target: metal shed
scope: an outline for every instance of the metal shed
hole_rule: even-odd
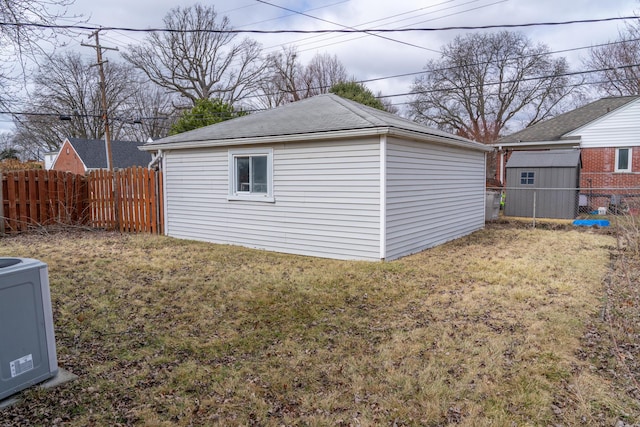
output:
[[[516,151],[511,154],[506,166],[506,188],[505,216],[549,218],[563,218],[568,219],[575,218],[578,212],[580,172],[581,162],[579,150],[565,150],[533,151]]]

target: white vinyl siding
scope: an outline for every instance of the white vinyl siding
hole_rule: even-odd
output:
[[[420,251],[468,234],[484,227],[485,172],[484,153],[465,149],[435,144],[430,144],[389,139],[387,157],[387,193],[386,259],[389,260]]]
[[[228,147],[176,150],[165,153],[166,234],[175,237],[238,245],[281,252],[342,259],[376,260],[380,258],[379,153],[377,136],[356,141],[273,144],[273,191],[274,203],[227,199],[229,194]],[[237,147],[244,150],[253,147]]]
[[[581,136],[581,148],[620,147],[640,146],[640,143],[640,114],[640,100],[630,103],[592,123],[586,125],[566,135],[567,136]]]

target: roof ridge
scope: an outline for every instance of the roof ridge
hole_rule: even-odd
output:
[[[353,100],[348,99],[332,93],[328,93],[322,95],[330,98],[341,105],[346,108],[353,113],[375,126],[388,126],[389,124],[384,122],[367,110],[367,108],[372,108],[364,105]]]

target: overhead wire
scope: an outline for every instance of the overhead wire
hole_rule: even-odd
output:
[[[428,22],[450,17],[455,16],[472,11],[474,11],[505,2],[509,0],[498,0],[493,3],[487,4],[472,8],[436,17],[425,21],[421,21],[420,23]],[[472,0],[465,3],[430,12],[413,17],[387,23],[383,25],[389,25],[429,14],[435,13],[454,8],[463,6],[472,3],[474,3],[481,0]],[[300,52],[332,46],[346,42],[358,40],[367,37],[367,35],[361,35],[363,36],[353,37],[346,40],[338,41],[314,47],[315,48],[302,49]],[[343,34],[325,38],[325,40],[336,39],[350,36]],[[432,50],[438,53],[442,53],[437,50]],[[301,45],[309,44],[313,44],[311,43],[304,43]]]
[[[614,69],[640,67],[640,63],[617,67],[611,67],[599,69],[570,72],[551,75],[537,76],[515,80],[496,82],[490,82],[479,85],[458,86],[454,88],[441,88],[422,91],[415,91],[397,94],[376,96],[379,99],[422,94],[444,92],[454,89],[469,89],[481,86],[483,87],[527,81],[541,80],[556,77],[566,77],[604,72]],[[62,115],[59,113],[45,113],[23,112],[4,110],[0,114],[10,115],[55,117]],[[602,84],[608,81],[600,81],[598,82],[583,82],[562,86],[568,88],[583,85]],[[251,113],[268,110],[268,108],[247,108],[238,111],[235,113]],[[73,117],[98,118],[103,116],[100,114],[72,114]],[[111,118],[122,121],[131,121],[127,115],[121,115]],[[141,119],[150,120],[166,120],[171,117],[144,117]],[[213,113],[213,115],[229,115],[225,111],[218,113]],[[615,79],[616,82],[630,81],[630,79]],[[392,105],[404,105],[409,103],[395,103]],[[198,115],[193,116],[198,118]]]
[[[370,21],[369,21],[354,25],[355,28],[359,27],[376,23],[397,17],[402,16],[413,13],[423,10],[458,1],[459,0],[446,0],[446,1],[432,5],[427,6],[396,14]],[[296,41],[296,43],[314,38],[321,37],[321,35],[314,35],[314,36],[303,38]],[[335,37],[325,38],[326,41],[332,38],[343,37],[341,36],[333,36]],[[382,24],[384,25],[388,25],[395,22]],[[481,1],[479,0],[472,0],[475,1]],[[433,11],[428,13],[434,13]],[[272,48],[268,47],[267,49]]]
[[[538,26],[555,25],[566,25],[580,23],[586,23],[603,22],[634,19],[638,18],[634,16],[625,16],[621,17],[555,22],[493,25],[483,26],[466,26],[431,28],[415,28],[383,29],[365,30],[349,27],[338,30],[307,30],[303,31],[293,30],[232,30],[228,32],[247,32],[274,33],[314,33],[318,34],[325,33],[366,33],[371,31],[388,32],[425,31],[444,31],[456,29],[466,29],[471,30],[475,29],[506,28]],[[177,32],[166,29],[135,29],[123,27],[99,27],[80,25],[73,25],[55,26],[36,24],[17,24],[20,25],[27,25],[40,27],[57,28],[69,28],[85,30],[90,29],[100,29],[126,32],[153,32],[162,31]],[[370,82],[413,75],[423,74],[429,71],[418,71],[420,72],[397,74],[397,75],[381,77],[358,81],[362,83]],[[414,94],[412,92],[398,94],[386,95],[381,96],[380,98],[389,98]],[[588,48],[590,47],[581,47],[577,48],[567,49],[548,53],[559,53]],[[604,70],[588,71],[571,73],[566,75],[584,74],[590,72],[598,72]],[[0,22],[0,26],[13,24]],[[614,43],[605,43],[597,46],[609,45]],[[0,114],[12,114],[7,112],[0,112]],[[195,32],[193,31],[185,30],[180,32]],[[269,4],[262,0],[261,3]],[[638,66],[638,64],[629,66]],[[332,23],[336,25],[342,24]]]
[[[105,31],[109,30],[140,33],[164,32],[173,33],[212,33],[235,34],[312,34],[335,33],[362,33],[375,32],[384,33],[427,32],[494,29],[505,28],[519,28],[545,26],[553,26],[608,22],[630,20],[637,20],[638,16],[623,16],[604,18],[582,19],[563,21],[535,22],[515,24],[494,24],[475,26],[416,27],[391,29],[381,28],[359,29],[317,29],[307,30],[285,29],[276,30],[242,29],[217,30],[154,28],[140,28],[109,26],[98,26],[74,24],[65,25],[55,24],[0,22],[0,26],[22,26],[52,29],[74,29],[90,31],[101,30]]]
[[[344,29],[348,29],[355,30],[355,27],[348,26],[341,24],[328,20],[314,16],[309,14],[291,9],[268,2],[265,0],[255,0],[260,3],[288,11],[307,17],[344,28]],[[372,36],[380,38],[389,41],[429,51],[440,53],[439,51],[392,38],[371,32],[365,32],[368,36]]]

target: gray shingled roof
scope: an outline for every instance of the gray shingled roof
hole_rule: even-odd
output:
[[[498,140],[495,144],[505,143],[551,141],[560,140],[564,135],[577,129],[623,106],[640,98],[640,96],[628,96],[624,97],[614,97],[604,98],[586,105],[582,107],[557,116],[551,119],[543,121],[513,134],[504,137]]]
[[[147,148],[160,149],[166,144],[205,142],[209,145],[224,145],[228,140],[253,139],[276,137],[290,138],[296,136],[341,131],[373,130],[382,128],[403,130],[445,138],[485,149],[482,145],[454,135],[416,123],[385,111],[378,110],[332,94],[324,94],[268,110],[252,114],[168,137],[145,144]]]
[[[506,167],[511,168],[534,167],[538,168],[551,167],[575,167],[580,164],[580,151],[575,149],[573,150],[560,150],[538,151],[514,151],[507,162]]]
[[[147,167],[152,159],[150,152],[141,151],[137,148],[145,144],[141,142],[111,141],[113,168],[126,168],[134,166],[138,166]],[[88,169],[103,169],[107,168],[107,158],[104,140],[93,140],[73,138],[67,138],[76,151]]]

